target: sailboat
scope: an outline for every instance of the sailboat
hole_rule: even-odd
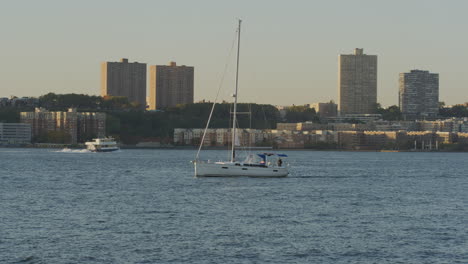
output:
[[[193,162],[195,171],[195,177],[238,177],[242,176],[253,177],[285,177],[289,174],[288,165],[281,159],[288,156],[284,154],[262,153],[255,155],[248,155],[244,161],[238,161],[236,155],[236,146],[238,141],[237,124],[237,108],[239,69],[240,42],[241,20],[238,21],[237,38],[237,59],[235,83],[235,89],[233,109],[233,115],[231,135],[232,136],[230,154],[230,160],[217,162],[200,160],[199,156],[212,115],[216,102],[214,103],[196,157]]]

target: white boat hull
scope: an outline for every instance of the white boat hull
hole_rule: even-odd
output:
[[[252,166],[244,165],[237,163],[238,165],[231,163],[206,163],[194,162],[195,170],[195,177],[242,177],[240,176],[248,177],[286,177],[289,173],[287,167],[268,167]]]
[[[115,147],[111,147],[107,148],[103,148],[95,149],[97,148],[92,149],[88,149],[89,151],[96,152],[111,152],[119,150],[121,148]]]

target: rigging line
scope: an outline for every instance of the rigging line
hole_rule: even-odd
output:
[[[264,109],[262,105],[261,108],[263,115],[265,123],[264,122],[265,128],[269,128],[269,126],[267,120],[266,114]]]
[[[232,124],[232,106],[234,105],[230,104],[229,105],[229,122],[227,128],[228,126],[228,131],[231,131],[232,134],[231,126]],[[227,160],[230,160],[232,153],[231,154],[228,150],[227,155],[229,156],[227,156]],[[228,145],[228,149],[229,149],[229,143]]]
[[[250,130],[249,133],[249,143],[248,141],[249,150],[248,155],[252,154],[251,153],[252,143],[251,137],[252,129],[252,106],[251,102],[248,106],[250,114],[249,117],[250,124],[249,125]]]
[[[211,120],[220,92],[221,89],[224,82],[225,77],[229,64],[230,59],[231,59],[234,48],[237,38],[237,31],[236,29],[232,43],[226,62],[220,82],[216,96],[207,122],[198,151],[197,150],[196,159],[194,160],[198,160],[200,152],[204,142],[206,135],[207,130],[209,126]]]

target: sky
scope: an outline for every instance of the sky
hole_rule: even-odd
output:
[[[333,100],[338,101],[338,54],[352,54],[354,48],[364,48],[364,53],[378,56],[378,102],[385,106],[398,104],[398,74],[415,69],[426,70],[440,74],[440,100],[449,105],[468,101],[468,34],[466,34],[468,1],[460,0],[391,0],[332,0],[328,1],[302,0],[281,1],[271,0],[186,0],[151,0],[126,1],[120,0],[47,0],[31,1],[0,1],[0,97],[19,96],[38,96],[48,93],[80,93],[98,95],[100,91],[100,61],[117,61],[122,58],[154,65],[165,65],[171,61],[195,67],[195,100],[213,100],[220,85],[225,65],[229,65],[221,93],[221,99],[228,99],[234,88],[235,57],[230,56],[238,18],[243,19],[241,40],[239,101],[283,105],[298,105]]]

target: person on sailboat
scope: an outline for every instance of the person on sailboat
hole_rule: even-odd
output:
[[[282,159],[280,157],[277,162],[278,167],[281,167],[283,162],[282,163]]]

